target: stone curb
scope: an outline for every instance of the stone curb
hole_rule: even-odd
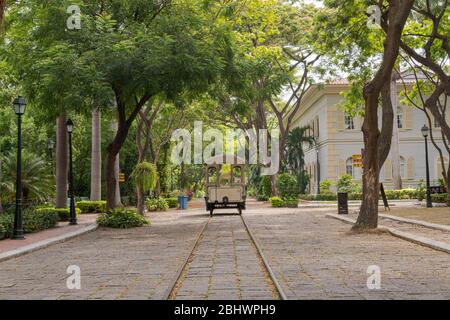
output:
[[[35,243],[19,248],[1,253],[0,254],[0,262],[1,262],[21,256],[44,248],[51,246],[51,245],[63,242],[79,236],[93,231],[98,228],[98,224],[91,224],[87,226],[78,230],[44,240]]]
[[[450,244],[434,240],[420,236],[398,230],[394,228],[384,227],[392,235],[404,240],[408,241],[427,247],[440,251],[442,251],[450,254]],[[332,218],[351,224],[355,224],[356,220],[349,218],[340,216],[336,214],[326,214],[326,217]]]
[[[379,214],[380,217],[397,221],[402,222],[418,225],[433,229],[450,232],[450,226],[443,225],[431,223],[424,221],[406,218],[389,215],[383,214]]]

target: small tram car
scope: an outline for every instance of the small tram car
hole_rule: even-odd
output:
[[[244,169],[244,164],[238,164],[237,157],[233,157],[234,159],[233,163],[226,163],[220,164],[213,160],[206,164],[206,174],[205,197],[206,209],[212,217],[214,209],[225,208],[237,208],[240,216],[241,215],[246,206],[246,189]]]

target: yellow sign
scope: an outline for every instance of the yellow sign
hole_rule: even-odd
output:
[[[119,173],[119,182],[121,183],[125,182],[125,174],[123,173]]]
[[[358,167],[362,168],[363,166],[362,155],[360,154],[354,154],[356,155],[352,155],[352,163],[353,167]]]

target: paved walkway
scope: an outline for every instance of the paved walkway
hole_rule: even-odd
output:
[[[192,213],[188,216],[173,212],[151,215],[152,226],[126,230],[101,229],[61,244],[56,245],[10,260],[0,263],[0,299],[162,299],[167,287],[181,265],[205,221],[205,217]],[[71,265],[78,265],[81,270],[81,290],[69,290],[66,285],[67,269]]]
[[[350,234],[350,225],[325,217],[326,212],[335,212],[335,209],[275,209],[253,205],[243,214],[284,291],[290,299],[450,299],[450,255],[402,240],[387,234]],[[193,245],[208,216],[202,208],[183,212],[175,211],[151,215],[152,226],[128,230],[101,229],[74,239],[8,261],[0,262],[0,299],[162,299]],[[199,298],[215,299],[220,298],[271,298],[272,290],[259,260],[237,216],[214,216],[179,284],[176,299]],[[78,265],[81,270],[81,290],[69,290],[66,285],[67,269],[71,265]],[[381,290],[369,290],[366,285],[368,276],[367,268],[373,265],[379,266],[381,271]]]
[[[324,216],[324,211],[297,209],[279,209],[262,212],[252,209],[246,212],[246,219],[286,294],[291,299],[450,299],[450,255],[402,240],[386,234],[351,234],[349,225]],[[379,266],[381,271],[381,290],[368,290],[367,285],[368,274],[367,268],[373,265]]]
[[[68,222],[59,222],[57,227],[49,229],[34,233],[27,233],[24,240],[19,240],[5,239],[0,241],[0,254],[9,251],[18,249],[46,240],[66,234],[72,232],[82,229],[89,225],[95,224],[97,216],[96,214],[82,214],[77,217],[78,225],[70,226]]]
[[[176,292],[176,299],[246,299],[268,299],[277,298],[276,290],[269,278],[256,250],[239,216],[233,215],[220,215],[216,214],[205,230],[180,282],[180,286]]]

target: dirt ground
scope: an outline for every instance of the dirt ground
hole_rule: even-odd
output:
[[[448,207],[422,208],[424,207],[417,208],[413,207],[406,208],[391,208],[391,211],[387,212],[381,209],[379,213],[390,214],[401,217],[408,218],[425,221],[427,222],[439,224],[450,225],[450,208]]]

